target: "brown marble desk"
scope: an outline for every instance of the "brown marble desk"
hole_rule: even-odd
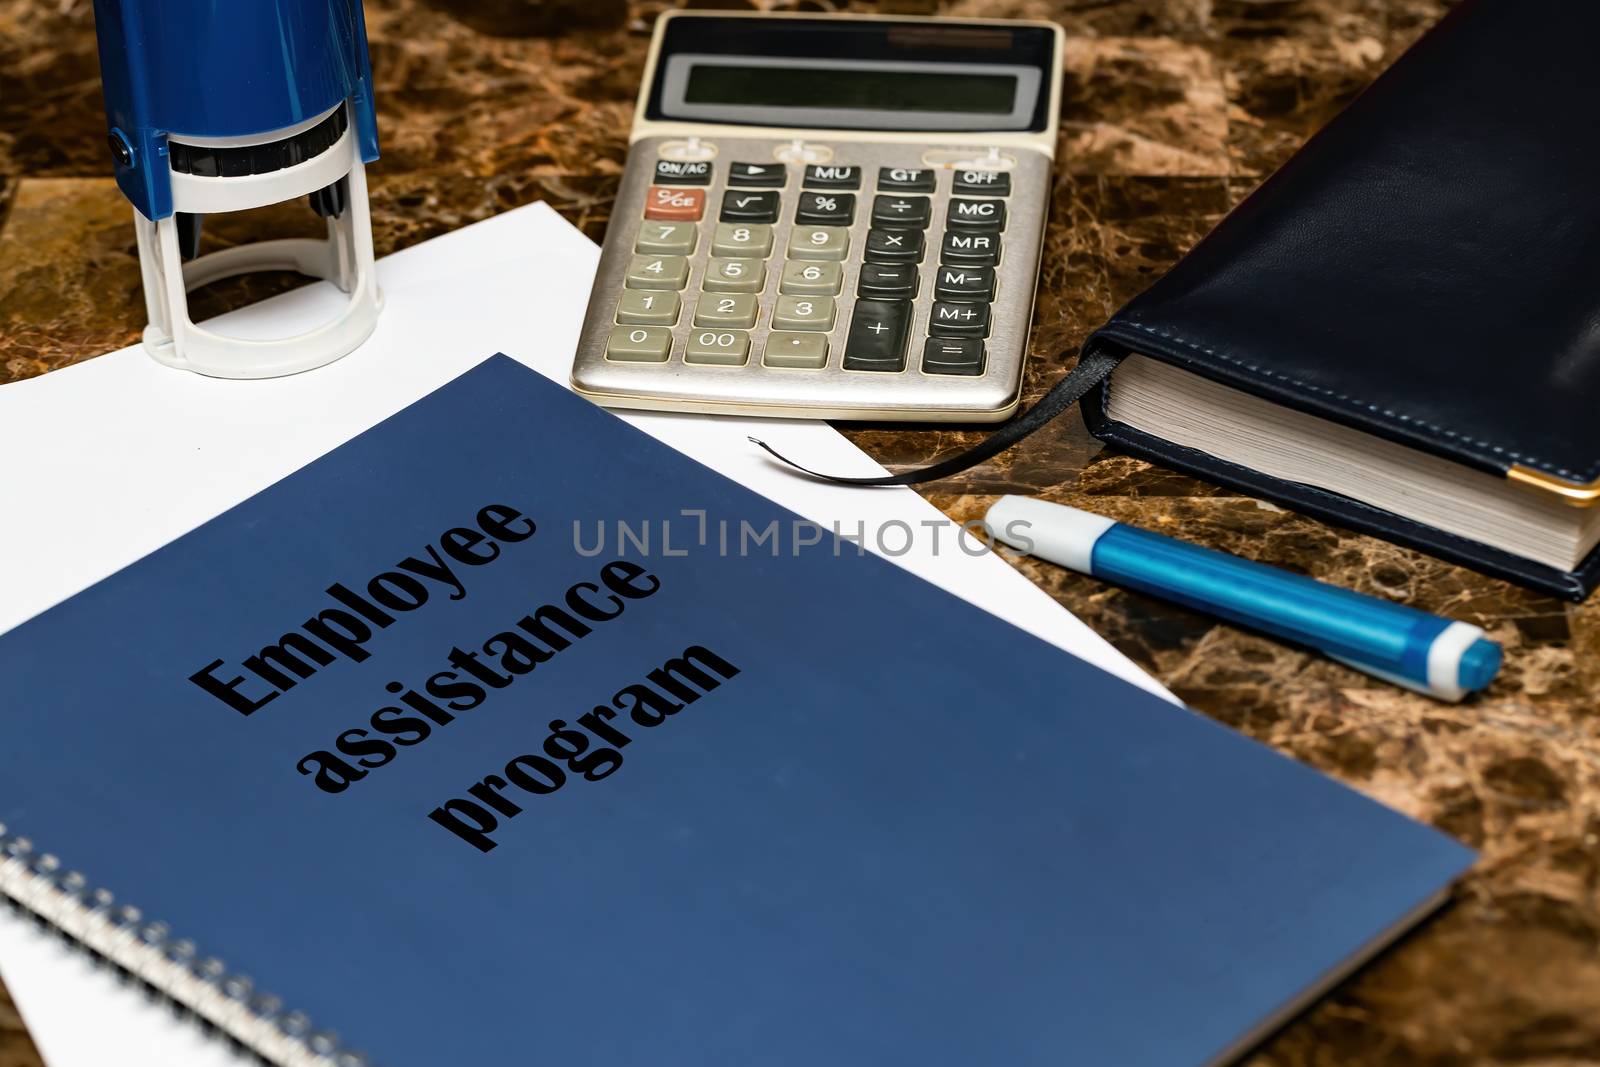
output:
[[[1484,857],[1449,909],[1270,1040],[1248,1061],[1255,1067],[1374,1065],[1566,1067],[1600,1063],[1600,604],[1569,606],[1384,543],[1326,526],[1101,448],[1072,416],[997,461],[931,490],[933,502],[958,519],[977,517],[993,493],[1030,491],[1479,623],[1507,646],[1507,670],[1488,693],[1463,707],[1446,707],[1195,615],[1040,564],[1023,564],[1032,578],[1196,708],[1473,844]],[[1063,372],[1084,334],[1166,267],[1449,5],[1439,0],[904,0],[893,11],[1056,18],[1071,32],[1061,156],[1026,392],[1036,397]],[[379,255],[541,197],[598,238],[615,188],[653,0],[384,0],[367,2],[384,156],[374,172],[373,212]],[[36,375],[132,342],[145,321],[128,207],[107,176],[90,0],[0,0],[0,383]],[[846,432],[891,467],[922,463],[981,436],[951,429],[870,425]],[[30,1067],[38,1061],[20,1024],[0,995],[0,1067]],[[270,276],[206,293],[195,316],[296,283]],[[273,213],[272,227],[313,230],[314,217],[300,205]],[[242,231],[224,221],[208,233],[214,245],[237,239]]]

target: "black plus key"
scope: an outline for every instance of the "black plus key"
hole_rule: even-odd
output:
[[[859,277],[857,293],[860,297],[881,300],[910,300],[915,297],[918,284],[916,264],[884,264],[867,262],[863,264]]]
[[[912,305],[905,301],[864,300],[857,300],[847,339],[843,365],[846,370],[899,371],[904,369],[906,340]]]
[[[960,303],[987,302],[992,299],[994,284],[994,267],[963,267],[946,265],[939,268],[936,274],[935,297],[937,301]]]
[[[881,192],[934,192],[936,177],[934,171],[928,168],[893,168],[885,167],[878,170],[877,188]]]
[[[861,168],[857,166],[848,166],[832,164],[807,165],[804,176],[804,188],[851,190],[859,188],[861,179]]]
[[[999,234],[990,232],[965,232],[957,230],[947,230],[941,246],[941,262],[948,265],[967,266],[995,266],[999,260],[1001,241]]]
[[[803,192],[799,198],[795,221],[800,224],[823,225],[850,225],[854,220],[855,194]]]
[[[952,191],[958,195],[999,196],[1009,196],[1011,192],[1011,182],[1009,173],[981,170],[965,170],[957,172],[953,181]]]
[[[779,205],[779,193],[772,191],[749,191],[733,189],[725,192],[719,220],[728,222],[776,223],[778,217]]]
[[[931,203],[929,197],[888,195],[880,195],[874,197],[872,220],[873,227],[881,228],[900,228],[923,229],[929,225],[931,218]]]
[[[983,341],[977,338],[952,338],[930,337],[925,343],[922,360],[922,369],[924,373],[976,376],[983,373],[985,355]]]
[[[954,303],[936,302],[931,309],[928,328],[930,335],[937,337],[984,337],[988,335],[990,319],[990,305],[986,303]]]
[[[711,178],[711,161],[694,161],[690,162],[661,159],[656,162],[655,184],[680,185],[709,185]]]
[[[997,232],[1005,228],[1005,201],[995,200],[952,199],[947,210],[947,225],[952,228],[970,231],[975,230]]]
[[[920,263],[924,254],[925,236],[920,230],[893,230],[873,229],[868,232],[863,259],[868,263]]]
[[[748,187],[781,188],[786,184],[787,174],[786,165],[779,163],[730,163],[728,183],[732,186]]]

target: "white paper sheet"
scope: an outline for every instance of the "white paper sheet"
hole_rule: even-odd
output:
[[[542,203],[464,229],[383,259],[378,272],[387,303],[376,332],[360,350],[327,368],[288,378],[254,382],[221,381],[163,368],[134,347],[0,390],[0,632],[125,566],[335,447],[499,350],[565,384],[598,254],[596,247]],[[864,528],[868,548],[887,547],[891,558],[925,578],[1068,651],[1163,696],[1161,687],[998,557],[963,552],[954,525],[911,490],[829,486],[796,477],[775,465],[745,439],[756,432],[787,454],[838,473],[881,474],[877,464],[824,423],[631,413],[624,417],[659,439],[818,523],[852,535]],[[245,1062],[191,1025],[147,1006],[144,998],[28,922],[0,910],[0,970],[49,1067],[208,1067]],[[293,332],[343,299],[329,285],[319,283],[233,313],[215,325],[242,336],[266,337]]]

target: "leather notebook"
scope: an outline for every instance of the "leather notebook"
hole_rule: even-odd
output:
[[[1600,6],[1551,0],[1466,0],[1442,21],[1232,213],[1166,276],[1119,311],[1089,342],[1085,355],[1123,360],[1082,402],[1090,430],[1132,453],[1570,600],[1583,599],[1600,575],[1600,302],[1600,140],[1591,129],[1600,104],[1592,42],[1600,38]]]

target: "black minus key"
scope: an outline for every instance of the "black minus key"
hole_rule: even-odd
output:
[[[857,301],[847,338],[843,367],[849,370],[884,371],[892,372],[904,370],[906,338],[913,306],[907,301],[887,301],[863,299]]]
[[[764,163],[760,164],[735,162],[730,164],[728,184],[732,186],[770,188],[781,188],[787,183],[787,167],[781,163]]]
[[[861,298],[880,300],[910,300],[915,297],[918,285],[917,265],[913,263],[894,263],[890,264],[866,262],[861,267],[858,283],[857,294]]]
[[[995,274],[993,267],[969,267],[944,265],[937,270],[935,285],[935,300],[954,303],[988,302],[993,296]]]
[[[679,161],[664,159],[657,159],[654,184],[677,185],[710,185],[712,173],[712,165],[710,161]]]
[[[985,357],[983,340],[976,338],[952,338],[930,337],[925,343],[922,360],[922,372],[932,374],[977,376],[983,373]]]

